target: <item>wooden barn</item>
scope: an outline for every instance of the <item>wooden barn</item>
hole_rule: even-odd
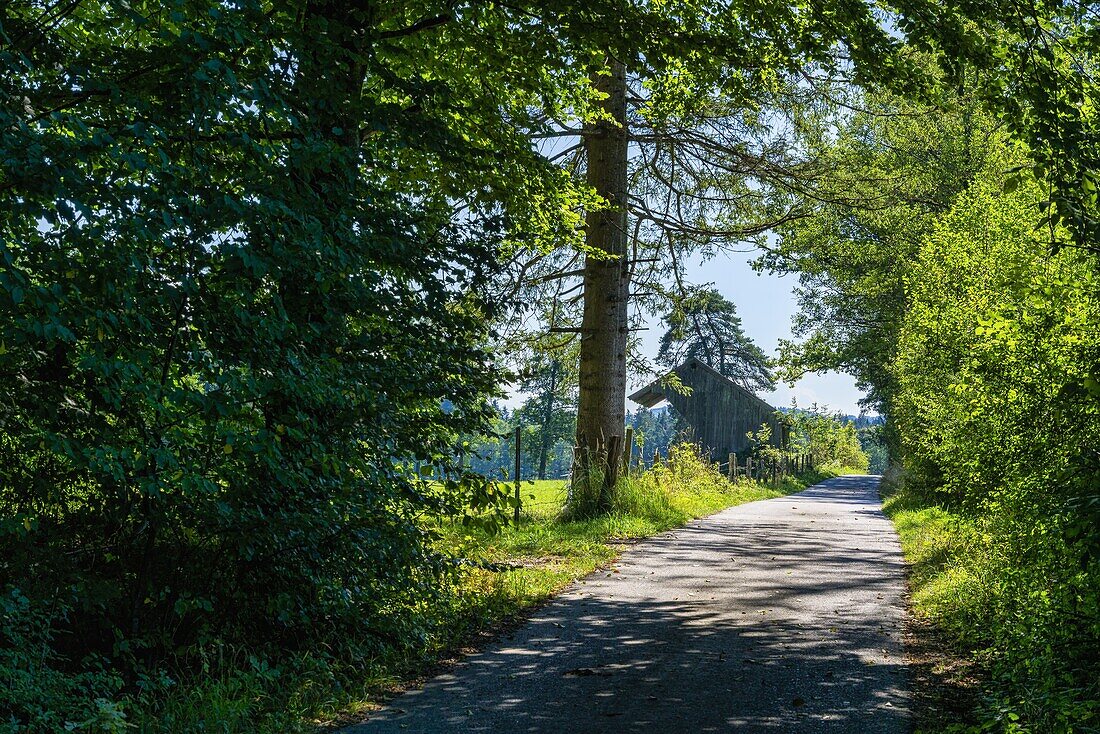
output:
[[[771,445],[784,448],[789,440],[789,428],[776,417],[776,409],[752,393],[698,359],[693,358],[672,370],[684,385],[691,388],[691,395],[683,395],[661,384],[667,379],[658,379],[629,396],[630,400],[650,409],[666,399],[693,431],[693,439],[714,457],[724,459],[731,452],[743,454],[751,448],[746,433],[757,430],[766,422],[772,429]]]

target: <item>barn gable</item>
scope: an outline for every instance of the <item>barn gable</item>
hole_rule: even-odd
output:
[[[683,384],[691,388],[691,395],[683,395],[662,385],[664,378],[658,379],[629,396],[630,400],[650,408],[667,399],[693,431],[695,440],[713,457],[724,457],[730,452],[745,453],[750,447],[746,433],[757,430],[765,422],[772,428],[772,445],[781,446],[786,442],[786,428],[777,418],[776,409],[755,395],[698,359],[693,358],[672,370]]]

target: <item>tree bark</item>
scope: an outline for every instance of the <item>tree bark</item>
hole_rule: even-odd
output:
[[[626,369],[629,278],[627,262],[627,158],[626,91],[625,66],[612,58],[604,74],[593,75],[595,88],[607,96],[601,105],[609,118],[589,123],[584,141],[587,158],[587,182],[607,205],[586,214],[586,244],[590,251],[585,257],[584,272],[583,313],[581,331],[577,440],[582,466],[575,468],[574,477],[587,478],[589,468],[600,470],[606,479],[601,494],[605,501],[610,501],[609,449],[615,436],[619,437],[615,444],[620,445],[625,423]]]

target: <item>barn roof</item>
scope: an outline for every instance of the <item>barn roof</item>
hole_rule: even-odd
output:
[[[756,402],[763,408],[772,412],[776,411],[773,407],[748,390],[710,366],[694,357],[630,395],[629,399],[647,408],[651,408],[668,398],[667,389],[661,384],[671,373],[676,373],[683,383],[690,386],[694,382],[691,378],[693,370],[702,370],[720,381],[727,388],[739,393]]]

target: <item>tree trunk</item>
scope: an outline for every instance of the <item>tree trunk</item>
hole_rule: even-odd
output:
[[[620,445],[625,423],[626,361],[629,279],[627,260],[627,172],[626,85],[624,64],[611,59],[606,73],[592,77],[595,87],[607,96],[601,105],[611,119],[588,124],[584,141],[587,158],[587,183],[606,201],[606,206],[586,214],[586,244],[589,249],[584,266],[584,304],[581,331],[577,441],[582,466],[575,467],[574,476],[586,480],[589,467],[602,471],[606,481],[600,495],[605,504],[610,500],[612,473],[609,469],[608,452],[614,436],[620,437],[614,444]]]

